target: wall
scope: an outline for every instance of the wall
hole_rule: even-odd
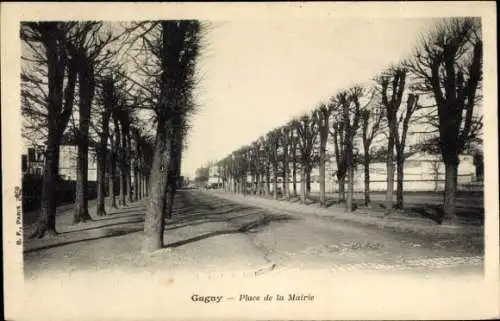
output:
[[[409,192],[426,191],[444,191],[445,168],[443,164],[438,157],[424,154],[416,154],[405,161],[403,189]],[[458,170],[459,178],[458,176],[459,189],[464,190],[480,190],[482,185],[474,184],[475,178],[475,169],[472,156],[466,155],[462,155]],[[370,164],[370,191],[386,191],[386,164],[379,162]],[[334,162],[330,162],[327,166],[326,173],[325,189],[327,193],[338,192],[338,183],[335,174],[335,166]],[[354,176],[354,188],[355,192],[364,192],[364,169],[362,165],[357,166]],[[311,173],[311,193],[319,192],[319,168],[314,168]],[[297,190],[300,194],[300,173],[297,174]],[[281,186],[282,180],[281,177],[277,179]],[[291,182],[289,185],[291,191],[294,188]],[[396,181],[396,172],[393,177]],[[273,186],[270,184],[271,191]]]

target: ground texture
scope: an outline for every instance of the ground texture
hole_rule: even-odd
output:
[[[24,265],[25,277],[29,279],[49,273],[71,273],[79,271],[108,271],[117,269],[127,271],[185,271],[219,273],[242,273],[256,275],[283,270],[322,269],[337,272],[368,270],[391,272],[397,270],[419,273],[437,272],[482,273],[484,247],[482,227],[473,225],[451,226],[442,226],[425,219],[393,216],[386,218],[372,212],[345,213],[337,208],[321,209],[316,206],[215,192],[180,191],[176,200],[173,218],[167,222],[164,236],[166,248],[151,254],[141,253],[144,206],[142,202],[133,203],[126,207],[108,211],[108,215],[83,224],[71,224],[71,208],[65,207],[58,214],[58,236],[53,238],[29,240],[25,238],[24,251]],[[26,218],[25,222],[27,231],[33,219]]]

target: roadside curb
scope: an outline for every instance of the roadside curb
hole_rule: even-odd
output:
[[[205,192],[218,197],[237,202],[241,202],[263,208],[269,208],[275,210],[284,210],[299,214],[307,214],[325,218],[330,218],[360,224],[367,226],[374,226],[385,229],[392,229],[401,232],[410,232],[422,234],[459,235],[463,236],[468,235],[482,235],[484,232],[484,226],[462,225],[453,225],[445,224],[441,225],[424,222],[417,222],[399,221],[393,216],[384,217],[382,216],[362,216],[365,214],[355,213],[346,213],[331,208],[327,209],[296,203],[291,203],[286,201],[266,199],[247,195],[244,196],[219,192],[207,191]]]

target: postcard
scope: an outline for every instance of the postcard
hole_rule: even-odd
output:
[[[173,3],[1,3],[2,168],[5,319],[10,320],[215,320],[474,319],[500,317],[499,250],[497,74],[495,2],[363,2]]]

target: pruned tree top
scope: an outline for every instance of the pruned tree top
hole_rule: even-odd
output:
[[[437,113],[430,114],[427,118],[440,131],[440,145],[443,152],[450,155],[459,153],[466,149],[469,141],[473,141],[481,135],[482,116],[477,113],[481,97],[482,69],[482,48],[481,23],[480,18],[448,18],[440,20],[428,34],[422,36],[412,58],[406,61],[405,65],[411,72],[418,84],[417,89],[425,93],[431,94],[435,101]]]

